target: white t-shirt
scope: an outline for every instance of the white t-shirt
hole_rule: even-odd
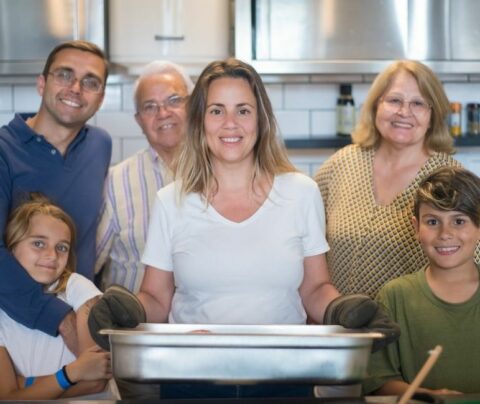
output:
[[[67,348],[61,336],[53,337],[38,330],[30,329],[10,318],[4,311],[0,310],[0,345],[6,348],[11,358],[17,373],[25,377],[49,375],[55,373],[63,366],[75,360],[75,356]],[[76,311],[86,302],[94,297],[102,294],[91,281],[79,274],[74,273],[68,278],[66,292],[56,295],[68,304]]]
[[[211,205],[207,206],[198,194],[189,194],[179,205],[177,192],[179,184],[175,182],[159,191],[152,212],[146,246],[142,260],[144,264],[166,271],[173,271],[176,286],[169,318],[170,323],[225,324],[305,324],[306,316],[298,290],[304,275],[303,261],[305,257],[324,253],[329,249],[325,237],[325,220],[323,203],[316,182],[301,173],[289,173],[275,177],[272,189],[264,204],[251,217],[240,223],[233,222],[220,215]]]

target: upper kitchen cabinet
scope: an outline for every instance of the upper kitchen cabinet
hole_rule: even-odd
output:
[[[229,54],[231,25],[231,0],[225,0],[110,0],[109,5],[110,58],[113,62],[128,66],[130,73],[136,73],[144,64],[156,59],[166,59],[183,64],[192,74],[197,73],[208,63],[213,60],[226,58]]]
[[[377,73],[396,59],[416,59],[422,61],[439,73],[477,73],[480,69],[480,31],[478,21],[480,10],[480,1],[476,0],[254,0],[235,0],[235,48],[236,56],[251,63],[262,73]]]
[[[95,43],[103,49],[105,44],[105,7],[104,0],[0,0],[0,74],[13,75],[25,75],[38,74],[42,71],[45,60],[53,47],[67,40],[80,39],[85,39]]]

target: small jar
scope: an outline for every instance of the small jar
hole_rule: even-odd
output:
[[[461,135],[461,113],[462,107],[461,103],[456,102],[452,102],[451,104],[450,102],[450,109],[449,124],[450,134],[455,137],[457,137]]]
[[[469,135],[480,135],[480,103],[468,103],[467,106],[467,131]]]

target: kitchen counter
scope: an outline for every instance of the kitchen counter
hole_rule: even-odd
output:
[[[322,138],[287,139],[285,139],[285,144],[288,149],[304,149],[327,148],[332,148],[337,149],[345,146],[351,143],[351,136],[337,136],[333,135],[328,137]],[[480,135],[475,136],[464,134],[464,135],[454,138],[454,143],[456,147],[476,147],[480,146]]]
[[[117,401],[109,400],[77,400],[73,399],[67,400],[52,400],[36,401],[36,403],[41,403],[88,404],[152,404],[156,403],[167,404],[266,404],[347,404],[393,404],[397,403],[397,397],[393,396],[369,396],[362,398],[279,398],[259,398],[227,399],[183,399],[173,400],[169,399],[161,400],[121,400]],[[437,396],[437,400],[428,400],[428,397],[423,400],[416,399],[410,400],[409,404],[435,403],[440,404],[480,404],[480,394],[467,394],[456,396]],[[2,401],[2,404],[13,404],[21,402],[30,403],[30,401]]]
[[[118,401],[90,400],[54,400],[36,401],[36,403],[54,403],[79,404],[83,403],[88,404],[112,404],[116,403],[127,404],[151,404],[155,403],[170,404],[206,404],[210,403],[215,404],[296,404],[328,404],[333,403],[338,404],[345,403],[354,404],[369,403],[361,398],[324,399],[306,398],[261,398],[263,399],[257,398],[243,398],[241,399],[181,399],[173,400],[169,399],[155,400],[122,400]],[[28,403],[28,401],[4,401],[1,403],[12,404],[22,402]],[[384,404],[394,403],[396,401],[385,401]],[[377,401],[375,403],[381,403]]]

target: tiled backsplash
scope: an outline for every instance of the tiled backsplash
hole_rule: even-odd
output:
[[[335,108],[341,82],[349,82],[353,84],[353,96],[358,110],[362,104],[374,77],[370,75],[304,75],[300,76],[263,76],[279,125],[282,136],[287,139],[331,137],[335,132]],[[113,138],[114,145],[112,164],[121,161],[146,145],[146,141],[134,119],[133,90],[134,77],[114,77],[108,86],[102,108],[92,119],[92,123],[107,129]],[[2,77],[0,83],[0,125],[6,124],[13,116],[14,111],[22,112],[35,111],[39,108],[40,98],[35,87],[35,78],[8,78]],[[480,75],[453,75],[441,77],[450,100],[461,102],[464,106],[470,102],[480,102]],[[299,168],[311,174],[334,150],[291,150],[291,155],[294,162]],[[456,155],[467,167],[480,174],[480,149],[464,148]],[[463,112],[462,127],[466,128],[465,107]]]

